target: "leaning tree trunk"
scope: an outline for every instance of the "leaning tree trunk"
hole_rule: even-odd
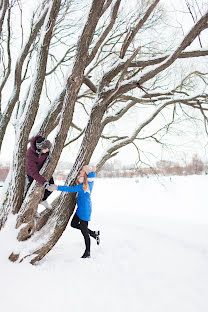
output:
[[[62,151],[73,116],[74,106],[82,83],[84,70],[87,63],[88,51],[94,32],[102,11],[104,0],[98,3],[94,0],[92,6],[86,25],[84,28],[83,32],[78,44],[77,55],[71,74],[68,78],[61,116],[55,141],[49,158],[44,165],[41,172],[47,180],[49,179],[53,173]],[[21,227],[17,237],[19,241],[24,241],[32,236],[36,229],[36,224],[34,217],[43,192],[43,187],[34,181],[30,188],[18,214],[16,228]],[[47,228],[48,224],[50,224],[50,228],[54,228],[54,233],[51,235],[56,239],[51,242],[51,238],[46,235],[45,240],[49,249],[46,253],[48,252],[59,238],[64,230],[70,216],[67,205],[69,198],[74,202],[74,196],[66,195],[61,196],[61,201],[57,207],[58,200],[53,204],[54,210],[48,221],[42,223],[47,223],[42,230],[40,225],[42,221],[38,222],[39,233],[33,237],[35,237]],[[79,165],[71,176],[72,183],[74,182],[77,175],[82,166],[81,162]],[[11,260],[21,260],[23,257],[20,250],[20,256],[14,252],[10,257]],[[42,218],[46,218],[45,214]],[[38,249],[42,250],[42,246]]]
[[[34,263],[41,260],[51,249],[56,243],[62,234],[65,229],[72,214],[74,210],[75,204],[75,198],[74,194],[63,193],[57,198],[56,198],[52,204],[53,208],[53,212],[51,216],[42,215],[42,220],[38,220],[38,229],[40,223],[40,233],[33,236],[31,240],[36,240],[38,235],[43,232],[47,232],[47,228],[49,234],[46,243],[39,248],[36,248],[31,252],[27,255],[20,255],[20,257],[16,254],[12,254],[10,258],[12,260],[16,260],[18,257],[18,261],[22,261],[26,257],[30,257],[30,262]],[[102,95],[100,95],[93,108],[90,116],[86,130],[85,135],[82,142],[81,147],[73,167],[66,181],[66,185],[70,185],[74,183],[77,176],[79,172],[83,165],[88,164],[100,138],[102,131],[102,124],[101,122],[104,114],[110,102],[109,96],[102,98]],[[23,227],[22,233],[23,237],[25,234],[25,230]],[[31,230],[29,223],[28,223],[26,228]],[[45,225],[45,218],[47,221],[47,216],[49,219]],[[53,231],[49,231],[52,227]],[[26,235],[30,235],[30,233],[26,233]],[[56,221],[58,218],[58,222]],[[41,226],[46,225],[43,227]]]
[[[31,241],[37,242],[39,237],[43,235],[46,240],[46,233],[48,233],[46,243],[42,245],[37,247],[31,251],[28,255],[22,254],[18,255],[14,253],[9,258],[14,261],[15,260],[21,261],[28,256],[32,265],[36,262],[41,260],[52,248],[56,243],[62,234],[65,229],[72,214],[76,203],[74,194],[66,193],[62,193],[59,197],[54,200],[52,204],[53,210],[52,214],[47,216],[44,212],[37,222],[36,230],[38,226],[39,233],[38,231],[32,236]],[[100,131],[100,127],[102,118],[105,111],[106,107],[102,106],[97,106],[92,112],[81,147],[81,148],[74,165],[66,181],[67,186],[74,183],[75,179],[81,168],[85,164],[89,163],[92,154],[95,149],[101,134]],[[25,231],[26,230],[22,230],[22,236],[27,235]],[[28,231],[31,229],[28,222],[27,227]],[[45,221],[46,218],[47,224]]]

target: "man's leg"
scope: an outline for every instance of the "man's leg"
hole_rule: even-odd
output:
[[[44,195],[42,199],[42,201],[44,201],[49,197],[52,192],[51,192],[47,190],[45,190]],[[53,177],[49,180],[49,184],[54,184],[54,180]]]
[[[34,179],[30,176],[27,175],[25,183],[24,195],[24,199],[25,198],[30,186],[32,183]]]
[[[28,189],[32,183],[34,179],[30,176],[27,175],[28,181]]]

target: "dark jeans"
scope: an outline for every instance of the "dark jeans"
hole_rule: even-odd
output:
[[[77,214],[75,213],[71,222],[71,226],[74,228],[81,230],[81,232],[84,238],[86,248],[87,249],[85,250],[90,252],[90,237],[91,235],[94,239],[96,237],[95,232],[88,229],[88,221],[83,220],[79,218]]]
[[[42,199],[42,201],[46,200],[52,192],[49,191],[45,189],[44,195]],[[29,181],[27,188],[27,190],[28,190],[34,179],[30,176],[27,175],[27,177]],[[54,184],[54,180],[53,177],[49,180],[49,184]]]

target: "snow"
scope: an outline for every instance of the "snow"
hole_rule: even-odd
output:
[[[101,243],[98,247],[93,239],[91,243],[91,259],[79,259],[84,250],[84,243],[80,232],[68,226],[58,243],[48,255],[38,264],[33,266],[28,263],[15,264],[8,261],[6,256],[10,249],[14,238],[3,229],[0,233],[1,252],[0,257],[0,294],[1,310],[5,312],[22,312],[29,308],[30,312],[44,311],[48,312],[67,311],[79,312],[83,311],[98,312],[110,311],[119,312],[129,311],[156,312],[207,312],[208,308],[207,294],[208,282],[208,227],[207,188],[208,176],[189,176],[183,177],[138,178],[126,179],[97,179],[93,191],[93,211],[92,220],[89,224],[90,229],[101,229]],[[59,193],[55,191],[51,196],[50,201]]]

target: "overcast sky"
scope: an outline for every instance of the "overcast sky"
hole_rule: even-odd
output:
[[[152,143],[141,143],[140,148],[146,152],[147,161],[153,162],[161,158],[182,161],[189,158],[196,153],[205,160],[207,157],[207,138],[204,131],[203,125],[200,126],[188,123],[188,130],[181,132],[170,139],[170,143],[168,148],[164,149],[156,145],[153,146]],[[178,31],[186,33],[193,25],[193,21],[185,6],[185,0],[161,0],[161,3],[166,6],[169,12],[170,18],[168,21]],[[12,152],[14,144],[14,132],[13,127],[9,125],[0,156],[0,162],[11,161],[12,157]],[[134,163],[137,157],[137,151],[133,145],[130,145],[122,149],[121,149],[117,158],[124,163]],[[73,161],[75,159],[79,142],[75,144],[62,153],[61,160],[64,161]],[[126,129],[132,125],[136,124],[138,118],[136,114],[132,114],[131,120],[125,126],[121,128],[120,134],[126,134]],[[100,151],[93,156],[93,161],[96,162],[100,155]],[[191,48],[199,48],[199,43],[196,39]],[[207,7],[207,0],[202,2],[204,8]],[[203,36],[202,41],[203,43]]]

